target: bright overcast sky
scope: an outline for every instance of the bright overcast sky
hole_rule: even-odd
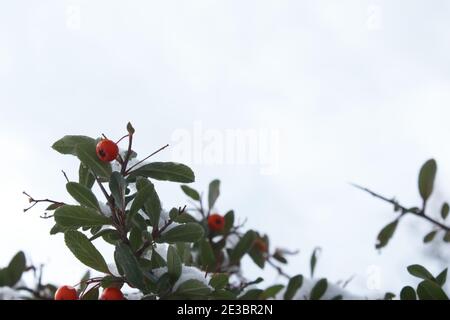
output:
[[[85,269],[64,246],[62,236],[48,236],[51,222],[39,219],[40,210],[22,214],[27,199],[20,194],[24,189],[36,197],[50,197],[67,201],[61,169],[76,178],[76,161],[52,151],[49,145],[65,134],[106,135],[119,138],[128,120],[137,128],[136,149],[142,156],[169,142],[173,147],[157,156],[160,161],[179,161],[180,149],[196,173],[196,188],[205,189],[212,178],[222,179],[222,194],[217,209],[222,212],[232,208],[247,224],[271,235],[273,244],[301,250],[286,269],[290,273],[308,273],[309,254],[316,245],[323,248],[316,275],[336,281],[356,275],[349,287],[352,291],[373,295],[386,290],[399,291],[403,283],[414,283],[403,267],[413,263],[427,264],[435,272],[440,271],[438,265],[424,254],[421,238],[430,227],[424,222],[407,218],[388,247],[380,253],[373,248],[378,231],[395,217],[390,207],[350,187],[348,181],[363,184],[389,196],[397,196],[408,205],[417,205],[416,175],[421,163],[434,156],[440,165],[438,174],[439,200],[450,197],[450,150],[448,141],[450,112],[450,4],[446,1],[283,1],[234,1],[106,1],[56,0],[52,1],[8,1],[0,4],[0,144],[3,154],[0,191],[2,202],[0,230],[0,265],[4,265],[18,249],[25,250],[34,262],[47,264],[47,280],[75,283]],[[208,156],[212,151],[229,155],[236,151],[223,141],[241,130],[256,134],[257,156],[253,161],[215,161]],[[185,198],[176,184],[156,183],[165,207],[184,205]],[[374,273],[379,276],[379,292],[366,284]],[[266,272],[269,282],[280,280],[273,271]]]

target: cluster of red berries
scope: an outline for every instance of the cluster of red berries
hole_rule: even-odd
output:
[[[96,147],[96,151],[97,155],[101,161],[108,162],[110,162],[116,159],[119,153],[119,149],[116,143],[108,139],[103,139],[98,142],[98,143]]]
[[[77,291],[74,287],[68,286],[66,285],[59,288],[58,289],[55,294],[55,300],[77,300],[79,299]],[[103,290],[100,300],[123,300],[125,299],[123,294],[120,290],[120,289],[114,287],[110,287]]]

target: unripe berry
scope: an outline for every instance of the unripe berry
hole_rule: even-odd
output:
[[[224,217],[218,214],[213,214],[208,217],[208,226],[210,230],[216,232],[222,232],[225,226],[225,221]]]
[[[56,291],[54,299],[57,300],[78,300],[78,295],[76,289],[70,286],[69,286],[66,285],[61,287]]]
[[[108,162],[110,162],[116,159],[119,153],[119,149],[116,143],[110,140],[106,139],[102,139],[97,145],[96,147],[96,151],[97,155],[101,161]]]
[[[103,292],[100,298],[100,300],[124,300],[124,296],[120,289],[114,287],[110,287],[103,290]]]

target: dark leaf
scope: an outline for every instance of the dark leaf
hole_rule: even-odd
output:
[[[250,230],[249,229],[239,241],[231,252],[230,255],[230,259],[232,263],[234,263],[239,262],[242,257],[251,249],[256,238],[256,234],[254,231]]]
[[[77,259],[87,266],[101,272],[105,273],[109,273],[109,270],[105,261],[103,257],[100,252],[96,249],[86,236],[80,232],[71,230],[65,232],[64,240],[67,246]]]
[[[418,182],[419,190],[422,199],[426,202],[432,193],[437,169],[437,165],[435,159],[431,159],[425,162],[420,171],[419,176]]]
[[[408,272],[415,277],[427,280],[435,281],[435,279],[431,273],[424,267],[420,265],[416,264],[415,265],[411,265],[407,267]]]
[[[380,249],[386,246],[393,235],[396,229],[398,224],[398,220],[394,220],[394,221],[385,226],[380,232],[377,237],[376,249]]]
[[[217,290],[225,288],[228,285],[229,281],[229,275],[222,273],[217,273],[212,276],[209,285],[210,283],[210,286]]]
[[[172,243],[171,244],[178,242],[195,242],[202,238],[204,234],[204,229],[197,223],[187,223],[176,226],[169,230],[164,232],[157,240],[160,242]]]
[[[266,289],[262,292],[259,298],[262,300],[265,300],[271,298],[275,298],[276,296],[284,287],[283,285],[273,285]]]
[[[52,146],[53,149],[62,154],[69,154],[77,156],[76,155],[76,146],[80,144],[90,144],[95,145],[96,142],[95,139],[86,136],[74,135],[67,135],[62,138],[54,143]]]
[[[129,247],[123,243],[119,243],[116,247],[114,255],[116,261],[123,271],[126,278],[131,285],[141,290],[145,290],[144,276],[139,266],[137,259]]]
[[[95,178],[93,174],[91,172],[89,168],[82,163],[80,163],[79,170],[79,183],[84,186],[90,189],[91,189],[93,185],[95,182]]]
[[[417,298],[415,290],[410,286],[406,286],[401,290],[400,295],[400,299],[403,300],[417,300]]]
[[[106,225],[111,224],[111,220],[108,218],[102,215],[95,210],[89,208],[78,206],[65,205],[59,208],[55,211],[54,216],[56,223],[60,226],[64,228],[71,228],[90,227]]]
[[[69,182],[66,184],[66,188],[68,192],[78,203],[82,205],[96,210],[100,210],[99,204],[97,199],[93,192],[90,189],[83,185],[79,183],[73,182]]]
[[[167,263],[168,273],[171,278],[172,282],[173,283],[174,283],[178,280],[181,275],[182,269],[182,265],[181,260],[175,247],[171,246],[169,246],[167,253]]]
[[[436,283],[432,281],[428,280],[424,280],[418,285],[417,290],[417,294],[420,300],[448,300],[448,296],[447,295],[441,287]]]
[[[150,178],[158,180],[185,183],[190,183],[195,181],[195,176],[193,172],[190,168],[185,165],[179,163],[169,162],[153,162],[138,168],[130,173],[130,180],[139,176]]]
[[[109,185],[110,190],[113,198],[117,207],[123,209],[125,208],[125,193],[127,188],[127,184],[125,180],[122,175],[118,172],[113,172],[110,178]]]
[[[86,166],[91,169],[93,173],[100,177],[105,179],[109,179],[111,175],[112,171],[111,166],[108,162],[102,162],[98,157],[96,153],[96,148],[95,144],[80,144],[76,146],[76,154],[80,161]]]
[[[220,194],[220,180],[213,180],[209,185],[208,202],[209,207],[211,210],[214,206]]]
[[[320,300],[320,299],[325,293],[327,289],[328,285],[328,284],[327,280],[323,278],[324,279],[320,279],[314,286],[311,291],[310,295],[310,299],[313,300]]]
[[[296,276],[295,276],[290,279],[285,292],[284,295],[284,299],[287,300],[292,300],[297,292],[301,287],[303,283],[303,277],[302,275],[298,275]]]
[[[446,283],[447,277],[448,268],[445,268],[436,278],[436,283],[442,287]]]
[[[424,243],[428,243],[432,241],[435,237],[437,233],[437,231],[435,231],[437,230],[429,232],[427,235],[426,234],[423,240]]]
[[[313,278],[317,262],[318,256],[320,254],[321,250],[322,249],[318,247],[314,249],[310,259],[310,270],[311,278]]]
[[[449,213],[450,209],[450,208],[448,203],[444,203],[441,209],[441,215],[442,219],[446,219]]]
[[[203,298],[209,295],[211,291],[211,289],[203,283],[197,280],[193,279],[184,282],[180,285],[176,291],[176,294],[182,297],[184,297],[190,299],[196,299]]]
[[[194,200],[199,201],[200,199],[200,194],[194,189],[186,185],[181,185],[181,188],[185,194]]]

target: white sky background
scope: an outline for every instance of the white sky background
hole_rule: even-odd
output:
[[[222,195],[217,206],[222,213],[233,207],[239,217],[248,218],[248,225],[269,233],[274,244],[301,250],[286,269],[290,273],[308,273],[309,254],[316,245],[323,248],[316,275],[335,281],[357,275],[349,287],[352,291],[371,295],[390,290],[398,292],[402,284],[414,282],[403,267],[413,263],[424,263],[434,272],[440,271],[435,262],[423,254],[421,239],[430,226],[415,219],[406,219],[388,247],[380,254],[373,249],[377,232],[395,217],[390,207],[348,186],[349,181],[360,183],[389,196],[397,195],[406,205],[417,205],[416,177],[419,166],[430,157],[436,157],[439,165],[438,180],[439,200],[450,197],[450,165],[449,133],[450,73],[450,5],[445,1],[261,1],[11,1],[0,4],[0,145],[3,155],[0,191],[2,202],[0,230],[0,264],[4,265],[21,248],[37,263],[47,263],[47,280],[75,284],[85,269],[64,246],[62,236],[48,236],[51,222],[39,219],[40,210],[21,213],[27,203],[21,192],[26,190],[36,197],[50,197],[67,201],[61,168],[75,179],[77,169],[75,160],[52,151],[49,145],[65,134],[122,136],[127,120],[137,128],[136,149],[142,156],[171,141],[175,132],[185,129],[192,133],[197,122],[206,130],[217,128],[222,135],[229,129],[276,130],[280,133],[279,173],[262,176],[259,165],[214,165],[206,163],[191,163],[197,177],[196,188],[205,190],[210,179],[222,179]],[[185,198],[176,184],[156,183],[161,198],[168,208],[184,204]],[[374,267],[379,271],[380,292],[366,286]],[[155,158],[162,161],[176,160],[169,149]],[[266,271],[269,282],[282,281],[274,272]],[[249,276],[258,270],[250,266]]]

